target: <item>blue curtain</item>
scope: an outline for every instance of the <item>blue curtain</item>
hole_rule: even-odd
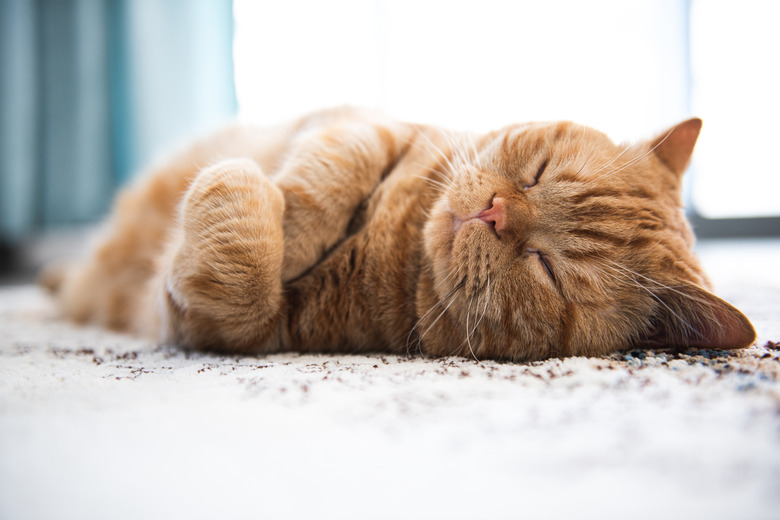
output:
[[[236,111],[232,64],[232,2],[228,0],[1,0],[0,5],[0,242],[15,243],[34,231],[93,221],[106,214],[115,192],[130,176],[170,147],[230,119]]]

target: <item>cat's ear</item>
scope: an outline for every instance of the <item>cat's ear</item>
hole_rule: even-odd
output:
[[[679,177],[682,176],[688,165],[702,126],[702,120],[698,118],[692,118],[677,125],[662,133],[655,139],[650,142],[650,147],[655,155],[673,172]]]
[[[730,304],[704,289],[692,285],[670,289],[658,295],[659,301],[663,301],[653,321],[654,325],[653,330],[639,340],[639,346],[646,348],[701,349],[734,349],[747,347],[755,341],[756,335],[754,328],[746,316]]]

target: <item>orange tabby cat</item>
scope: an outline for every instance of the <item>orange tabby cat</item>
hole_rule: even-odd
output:
[[[147,335],[189,348],[258,354],[281,351],[318,352],[410,352],[514,360],[537,360],[553,356],[600,355],[625,348],[741,348],[754,342],[754,329],[743,314],[708,291],[708,282],[692,252],[693,236],[680,208],[681,175],[687,167],[702,121],[689,119],[654,139],[631,146],[618,146],[597,131],[568,122],[520,124],[483,135],[445,132],[436,128],[400,123],[366,111],[340,108],[311,115],[287,126],[269,130],[233,128],[197,145],[141,179],[120,196],[106,236],[86,263],[64,270],[50,270],[44,277],[68,317]]]

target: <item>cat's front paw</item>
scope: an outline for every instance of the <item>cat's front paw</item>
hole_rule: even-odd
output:
[[[281,192],[263,173],[256,163],[247,159],[237,159],[224,162],[202,171],[194,180],[183,199],[181,222],[185,231],[204,232],[225,232],[234,234],[233,238],[244,238],[241,234],[245,229],[251,231],[253,223],[262,224],[262,220],[275,220],[283,214],[285,201]]]
[[[247,350],[263,336],[270,320],[278,314],[281,298],[281,269],[283,257],[283,242],[282,219],[284,211],[284,199],[281,193],[262,172],[257,164],[248,160],[231,160],[206,169],[197,176],[183,199],[180,218],[181,230],[178,247],[166,272],[164,287],[171,340],[196,348],[215,348],[232,351]]]

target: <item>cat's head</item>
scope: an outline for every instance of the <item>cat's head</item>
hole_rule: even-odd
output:
[[[542,359],[550,356],[599,355],[625,348],[741,348],[755,340],[754,328],[742,313],[709,291],[709,283],[692,251],[693,235],[681,208],[681,181],[700,131],[701,120],[692,118],[648,141],[620,147],[598,131],[568,122],[518,125],[478,138],[448,138],[449,155],[439,166],[447,175],[439,179],[441,194],[425,227],[425,254],[428,261],[428,274],[418,288],[419,332],[424,350],[432,354],[520,360]]]

